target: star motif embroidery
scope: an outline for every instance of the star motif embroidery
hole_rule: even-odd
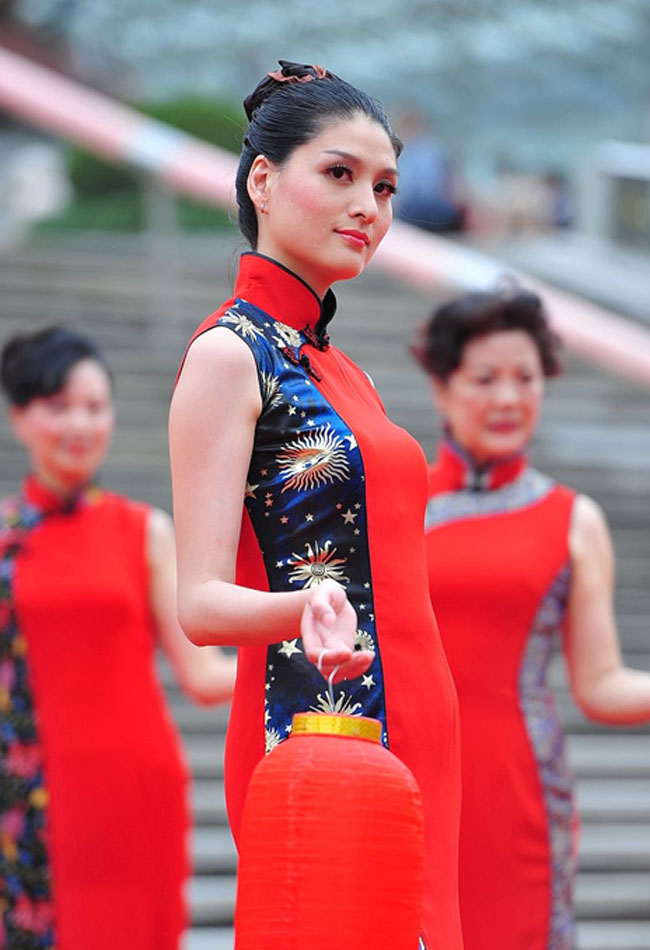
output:
[[[372,686],[376,685],[374,681],[373,677],[370,673],[369,675],[363,675],[362,680],[362,685],[366,687],[369,691]]]
[[[280,519],[281,524],[287,524],[289,519],[288,518],[287,516],[282,516]]]
[[[278,649],[278,653],[284,654],[289,659],[296,653],[302,653],[302,651],[296,646],[297,638],[289,641],[285,640],[282,641],[282,646]]]
[[[255,490],[260,486],[257,484],[253,485],[247,482],[246,486],[245,497],[248,498],[256,499]]]
[[[314,515],[311,513],[309,513],[305,515],[305,520],[308,522],[312,522],[314,519]]]
[[[296,414],[296,407],[292,405],[291,404],[288,408],[288,414],[292,416]]]
[[[347,525],[354,524],[356,517],[358,517],[358,513],[352,512],[349,507],[346,512],[342,513],[343,522]]]

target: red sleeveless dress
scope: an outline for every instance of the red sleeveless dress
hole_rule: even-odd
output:
[[[322,302],[300,278],[269,258],[250,253],[243,255],[233,298],[203,322],[194,337],[216,326],[227,327],[249,346],[257,367],[262,404],[248,476],[238,566],[238,581],[245,586],[272,591],[308,588],[328,576],[343,584],[359,618],[358,643],[375,649],[376,659],[365,676],[336,685],[333,707],[322,677],[305,657],[295,630],[279,643],[241,648],[226,751],[226,793],[231,824],[236,838],[250,776],[257,762],[289,734],[293,712],[312,709],[373,716],[383,722],[383,741],[411,769],[419,784],[424,801],[427,857],[423,934],[426,950],[459,950],[461,944],[457,891],[457,841],[460,800],[456,698],[428,594],[423,526],[427,484],[424,456],[414,438],[389,420],[370,378],[330,342],[325,329],[336,305],[330,291]],[[359,887],[372,888],[372,879],[359,882]],[[352,774],[340,780],[354,782]]]
[[[479,471],[456,444],[446,441],[430,471],[430,493],[426,517],[430,592],[458,693],[460,710],[463,790],[460,847],[460,900],[465,950],[570,950],[574,945],[572,885],[575,872],[576,822],[571,775],[565,759],[564,738],[546,678],[556,638],[561,635],[570,581],[569,528],[575,493],[527,467],[523,456]]]
[[[1,608],[0,715],[3,743],[0,765],[0,894],[3,899],[2,927],[7,946],[69,950],[177,950],[185,921],[182,887],[188,871],[186,777],[178,741],[153,669],[155,641],[150,611],[147,554],[148,506],[92,488],[66,506],[30,477],[21,496],[3,503],[0,536]]]

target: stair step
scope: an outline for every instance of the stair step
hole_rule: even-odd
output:
[[[227,925],[232,923],[236,893],[236,878],[232,876],[213,876],[195,877],[189,887],[189,898],[192,922],[194,926],[222,924]]]
[[[237,865],[237,853],[228,828],[200,828],[195,829],[193,836],[193,865],[197,875],[234,873]]]
[[[234,930],[230,927],[212,927],[199,929],[194,928],[187,934],[183,950],[233,950],[234,944]],[[620,950],[629,950],[625,947]]]
[[[610,779],[600,778],[589,779],[585,778],[578,782],[578,802],[582,823],[596,822],[613,823],[637,822],[650,824],[650,782],[643,780],[615,778]],[[647,885],[650,891],[650,880]]]
[[[638,824],[632,825],[607,823],[583,825],[580,842],[579,861],[581,870],[618,872],[637,871],[650,872],[650,824]],[[650,895],[650,877],[646,876],[648,880],[648,892]]]
[[[569,760],[576,774],[581,777],[594,777],[645,778],[650,777],[650,738],[646,735],[604,734],[602,735],[581,735],[568,737]]]
[[[619,918],[650,921],[650,878],[647,874],[613,873],[593,874],[579,874],[576,886],[576,913],[579,918],[586,920],[593,920],[603,917],[607,920]]]
[[[596,921],[589,922],[585,921],[580,923],[578,927],[578,950],[647,950],[650,946],[650,922]]]

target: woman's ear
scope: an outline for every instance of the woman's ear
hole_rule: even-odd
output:
[[[264,155],[257,155],[252,164],[247,181],[247,192],[259,215],[267,212],[267,207],[274,180],[277,173],[277,166]]]
[[[8,412],[9,421],[16,440],[22,445],[26,447],[27,443],[25,428],[25,415],[24,408],[17,406],[10,406]]]

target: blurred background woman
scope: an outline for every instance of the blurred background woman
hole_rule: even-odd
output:
[[[500,293],[470,293],[437,308],[414,348],[414,355],[431,380],[435,403],[445,423],[445,436],[431,471],[426,518],[430,592],[459,696],[461,716],[463,796],[461,829],[460,900],[466,950],[568,950],[574,946],[572,892],[577,844],[577,826],[572,779],[565,757],[564,737],[546,678],[556,635],[561,634],[573,695],[588,717],[608,723],[638,723],[650,718],[650,675],[623,667],[613,612],[613,556],[608,528],[598,504],[531,468],[525,455],[540,415],[546,378],[559,374],[558,341],[551,332],[538,296],[511,288]]]
[[[104,359],[91,342],[71,331],[57,327],[9,340],[2,351],[1,377],[15,434],[28,453],[30,472],[17,495],[4,501],[0,513],[0,882],[0,946],[30,950],[57,946],[71,950],[176,950],[185,922],[182,888],[188,870],[187,845],[186,767],[153,669],[155,645],[161,644],[183,689],[197,702],[216,703],[230,698],[235,662],[212,647],[203,651],[188,642],[176,623],[174,544],[170,518],[163,512],[98,488],[94,480],[108,448],[114,422],[111,377]]]

